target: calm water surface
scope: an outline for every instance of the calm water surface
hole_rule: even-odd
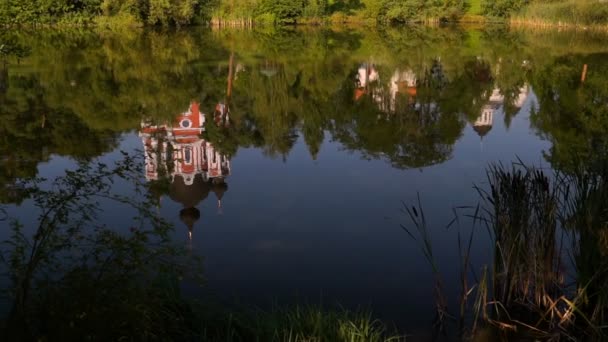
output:
[[[488,163],[520,161],[566,171],[575,167],[576,161],[592,159],[607,130],[599,116],[608,112],[608,46],[605,37],[578,33],[509,31],[504,29],[414,28],[374,31],[345,28],[333,30],[317,29],[238,31],[185,30],[177,32],[134,31],[118,32],[67,31],[5,32],[0,35],[0,165],[1,201],[8,205],[9,214],[32,224],[32,205],[10,189],[20,179],[58,176],[81,160],[117,160],[120,150],[145,156],[145,177],[158,198],[159,213],[176,224],[174,239],[204,258],[205,294],[227,303],[234,302],[263,306],[300,302],[370,308],[378,315],[410,331],[429,329],[433,315],[433,275],[418,246],[399,226],[410,224],[402,203],[415,204],[419,194],[431,229],[436,260],[445,278],[447,294],[454,306],[457,300],[458,262],[457,229],[445,227],[454,218],[453,207],[476,205],[480,199],[472,186],[485,184],[485,170]],[[483,234],[479,234],[472,253],[475,266],[491,263],[492,250]],[[121,229],[129,228],[128,215],[120,206],[107,208],[104,221]],[[471,226],[463,219],[461,230]]]

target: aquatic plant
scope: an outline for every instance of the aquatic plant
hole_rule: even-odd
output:
[[[99,162],[83,163],[52,181],[39,178],[18,182],[16,186],[24,193],[35,217],[35,226],[25,225],[17,217],[12,217],[10,208],[3,208],[9,216],[4,220],[12,234],[2,245],[0,260],[6,276],[2,281],[12,304],[11,309],[1,327],[6,340],[83,340],[115,340],[125,336],[137,335],[144,339],[160,334],[169,336],[179,323],[180,314],[178,297],[173,294],[177,290],[176,279],[191,273],[192,259],[184,259],[183,248],[174,246],[169,239],[171,225],[155,213],[154,198],[148,194],[140,175],[143,162],[123,152],[123,158],[112,166]],[[129,228],[126,232],[116,227],[109,227],[98,223],[98,218],[104,214],[100,203],[110,203],[130,209],[132,220],[123,221]],[[113,185],[117,182],[133,186],[134,196],[121,195]]]
[[[468,283],[472,266],[469,259],[474,230],[472,230],[467,245],[463,245],[459,232],[458,246],[461,251],[461,273],[460,328],[468,331],[467,335],[474,335],[482,325],[490,325],[506,333],[536,338],[578,340],[582,337],[593,340],[605,339],[608,332],[605,321],[608,308],[607,291],[608,262],[602,256],[601,234],[606,232],[608,189],[605,168],[588,168],[572,176],[527,166],[518,161],[509,168],[501,164],[491,165],[488,169],[488,187],[475,186],[482,200],[479,206],[459,208],[473,211],[463,215],[472,219],[477,228],[483,227],[490,236],[494,255],[490,266],[483,266],[479,277],[472,286]],[[428,227],[418,231],[418,236],[424,237],[424,251],[430,251]],[[409,212],[423,211],[420,203]],[[567,272],[572,269],[575,274],[572,282]],[[413,221],[417,228],[420,224]]]

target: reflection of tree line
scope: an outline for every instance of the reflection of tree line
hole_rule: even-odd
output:
[[[162,123],[189,98],[196,98],[204,108],[213,108],[219,99],[231,108],[231,127],[209,125],[203,134],[221,152],[233,156],[240,147],[260,147],[270,156],[288,156],[299,134],[315,159],[327,134],[349,149],[359,151],[367,158],[381,158],[400,168],[424,167],[450,159],[453,146],[468,122],[482,134],[487,133],[502,108],[506,126],[521,107],[523,96],[533,89],[538,93],[540,106],[533,116],[534,126],[555,143],[548,160],[570,160],[582,151],[589,151],[602,145],[602,102],[605,80],[601,79],[602,55],[549,58],[543,53],[539,59],[532,48],[504,32],[480,35],[481,47],[474,57],[462,47],[476,32],[453,35],[450,31],[428,30],[421,35],[396,35],[384,34],[381,41],[374,41],[375,36],[344,32],[319,31],[306,33],[293,31],[243,33],[239,36],[197,36],[182,32],[168,34],[150,33],[100,37],[91,33],[67,37],[58,33],[16,36],[31,56],[19,55],[20,61],[4,57],[0,74],[2,133],[2,185],[13,184],[16,179],[35,176],[37,164],[55,154],[87,159],[114,148],[119,133],[139,126],[142,114]],[[586,59],[591,59],[587,83],[576,92],[568,91],[580,77],[580,67]],[[369,70],[362,80],[361,70],[376,68],[376,77]],[[416,40],[423,39],[429,43],[417,49]],[[501,39],[513,45],[503,48]]]
[[[218,203],[218,211],[222,209],[221,201],[228,188],[225,179],[231,172],[229,159],[214,148],[213,144],[200,137],[205,130],[207,116],[201,112],[199,103],[192,101],[188,110],[176,117],[171,123],[159,125],[143,122],[140,131],[140,136],[144,145],[146,178],[150,183],[150,188],[159,196],[164,193],[168,193],[171,199],[181,204],[183,208],[180,212],[180,218],[188,227],[191,239],[194,224],[200,217],[200,211],[196,208],[212,192],[216,195]],[[212,117],[214,125],[229,126],[229,113],[224,103],[218,103]]]

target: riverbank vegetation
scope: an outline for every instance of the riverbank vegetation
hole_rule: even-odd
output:
[[[517,18],[517,22],[538,23],[563,23],[573,25],[608,25],[608,4],[597,0],[560,0],[556,1],[540,0],[434,0],[430,1],[416,0],[92,0],[80,1],[70,0],[48,1],[22,0],[5,0],[0,5],[0,25],[89,25],[112,26],[176,26],[210,24],[218,26],[240,26],[305,23],[310,24],[344,23],[348,22],[371,25],[424,22],[429,23],[469,21],[503,21],[509,18]]]
[[[419,241],[425,256],[436,274],[439,317],[456,317],[459,331],[466,336],[475,336],[479,327],[489,325],[501,330],[506,339],[551,341],[558,340],[587,341],[604,341],[608,336],[608,328],[605,324],[608,313],[608,262],[605,257],[608,253],[606,221],[608,187],[605,180],[607,171],[605,158],[601,164],[590,164],[573,174],[547,171],[540,168],[527,166],[517,162],[510,167],[500,164],[490,165],[487,172],[488,185],[476,187],[480,197],[480,205],[473,207],[462,207],[455,211],[457,215],[453,222],[458,228],[458,246],[461,258],[460,293],[460,312],[450,316],[443,297],[440,273],[435,265],[427,223],[421,204],[405,208],[412,223],[403,226],[410,236]],[[470,259],[474,241],[480,241],[478,235],[487,233],[493,254],[493,261],[476,269]],[[472,220],[472,228],[463,228],[463,223]],[[448,319],[442,318],[441,325],[449,324]],[[461,230],[470,232],[461,236]]]
[[[608,2],[604,1],[590,0],[563,0],[565,1],[547,2],[533,2],[523,8],[513,16],[513,22],[517,24],[521,23],[535,26],[570,27],[600,27],[608,30]]]
[[[245,308],[224,308],[187,299],[181,292],[182,281],[201,285],[201,265],[198,258],[190,255],[185,247],[174,244],[171,239],[172,226],[154,212],[156,198],[145,189],[146,185],[140,176],[144,171],[143,158],[122,153],[123,158],[111,165],[96,161],[81,164],[53,180],[36,179],[19,183],[19,187],[33,205],[38,216],[33,226],[25,225],[1,206],[2,224],[7,223],[12,232],[0,249],[1,291],[4,295],[0,311],[8,313],[0,316],[0,337],[6,341],[117,341],[274,341],[278,342],[305,341],[370,342],[405,341],[366,311],[351,312],[344,310],[311,306],[278,308],[268,311]],[[135,218],[120,223],[118,227],[107,227],[97,220],[104,215],[100,205],[102,200],[117,206],[116,210],[132,212]],[[134,188],[132,196],[120,195],[113,186],[117,181]],[[10,311],[3,307],[9,303]]]

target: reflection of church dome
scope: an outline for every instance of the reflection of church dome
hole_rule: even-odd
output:
[[[171,199],[182,204],[185,208],[194,207],[208,196],[210,189],[209,185],[203,178],[201,174],[197,174],[194,179],[191,185],[187,185],[182,175],[176,175],[172,183],[171,184],[169,194]]]
[[[474,123],[473,128],[478,134],[482,138],[489,133],[492,128],[494,111],[498,109],[498,106],[488,104],[483,107],[481,114]]]
[[[217,178],[213,180],[212,189],[217,198],[217,199],[221,201],[224,195],[228,190],[228,184],[224,182],[224,179]]]
[[[475,125],[473,128],[477,133],[480,137],[484,137],[486,135],[491,131],[492,127],[491,125]]]
[[[180,220],[191,230],[196,222],[200,217],[200,212],[197,208],[191,207],[190,208],[182,209],[180,212]]]

